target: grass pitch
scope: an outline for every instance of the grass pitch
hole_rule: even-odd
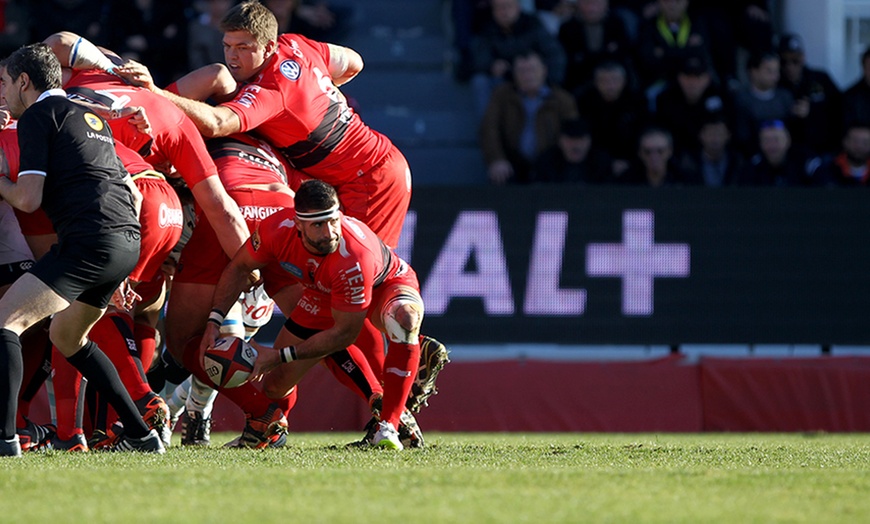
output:
[[[0,522],[147,522],[151,523],[376,522],[428,523],[435,522],[870,522],[870,435],[862,434],[629,434],[494,434],[426,433],[427,448],[396,453],[377,449],[346,449],[343,444],[360,437],[356,434],[291,434],[286,448],[262,451],[220,449],[216,446],[235,435],[213,434],[213,447],[205,449],[171,447],[166,455],[31,453],[20,459],[0,459]]]

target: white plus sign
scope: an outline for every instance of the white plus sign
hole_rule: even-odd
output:
[[[654,277],[687,277],[690,273],[690,248],[688,244],[654,244],[654,213],[650,210],[626,210],[623,215],[623,244],[588,244],[587,249],[587,274],[592,277],[619,277],[623,278],[622,291],[622,311],[624,315],[639,316],[650,316],[653,312]]]

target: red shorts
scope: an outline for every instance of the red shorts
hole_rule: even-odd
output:
[[[161,267],[181,237],[184,220],[181,203],[174,189],[163,179],[150,176],[140,176],[133,181],[144,197],[140,214],[141,236],[139,261],[129,277],[132,280],[138,282],[149,282],[160,272]]]
[[[26,213],[16,208],[15,213],[19,223],[23,236],[37,236],[51,234],[55,233],[53,226],[43,209],[38,209],[31,213]]]
[[[306,287],[297,305],[289,314],[289,318],[298,325],[308,328],[319,330],[324,330],[333,326],[334,322],[331,307],[330,295],[310,288]],[[419,284],[416,273],[409,267],[407,272],[399,276],[393,277],[382,284],[373,289],[372,300],[368,310],[367,316],[376,327],[381,325],[380,314],[383,304],[395,295],[404,293],[409,288],[415,289],[419,295]]]
[[[190,239],[182,251],[174,281],[192,283],[216,285],[222,272],[230,260],[224,251],[212,227],[203,213],[198,210],[196,225]],[[281,209],[293,207],[293,197],[286,193],[244,188],[227,190],[230,197],[237,203],[250,231],[255,230],[261,220]]]
[[[411,177],[409,165],[400,151],[394,145],[391,150],[379,164],[369,172],[353,181],[336,187],[345,214],[363,221],[367,225],[388,245],[393,248],[397,247],[405,217],[409,207],[411,196]]]

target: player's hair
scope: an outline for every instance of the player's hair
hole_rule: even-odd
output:
[[[10,78],[16,80],[22,73],[26,73],[35,89],[42,92],[52,89],[62,88],[61,66],[56,56],[47,44],[40,42],[21,47],[3,60],[1,66],[5,67]]]
[[[270,41],[278,40],[278,23],[276,17],[270,10],[257,0],[245,0],[228,11],[220,22],[220,27],[223,32],[240,31],[246,31],[256,38],[259,44],[264,45]]]
[[[312,179],[302,183],[296,193],[294,202],[296,211],[304,213],[327,210],[338,204],[339,200],[335,189],[331,185],[316,179]]]

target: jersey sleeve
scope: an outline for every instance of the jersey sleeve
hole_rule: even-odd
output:
[[[240,132],[251,131],[280,113],[284,110],[283,94],[277,89],[269,88],[256,84],[249,84],[243,88],[235,98],[231,101],[221,104],[235,112],[239,118],[241,127]]]
[[[20,152],[19,174],[40,174],[45,176],[48,170],[49,156],[49,149],[53,137],[57,132],[57,128],[52,125],[53,120],[49,118],[41,118],[33,112],[23,114],[18,123],[18,137]],[[39,107],[32,107],[38,111]]]

